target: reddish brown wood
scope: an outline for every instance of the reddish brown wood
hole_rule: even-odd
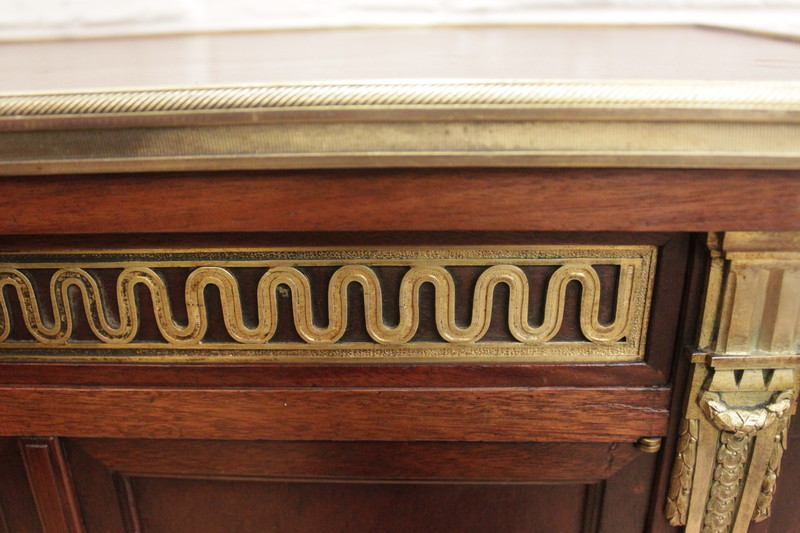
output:
[[[692,293],[687,293],[685,289],[686,279],[691,272],[687,270],[689,263],[688,258],[691,240],[689,235],[679,235],[664,241],[658,249],[658,260],[650,311],[650,320],[648,328],[645,361],[662,378],[656,383],[661,385],[670,383],[676,344],[680,342],[681,328],[685,323],[681,314],[686,308],[693,314],[699,308],[699,302],[691,300]],[[627,382],[629,386],[634,384]]]
[[[20,450],[15,440],[10,438],[0,438],[0,511],[3,515],[4,521],[0,526],[0,530],[9,533],[23,532],[28,533],[41,533],[42,531],[35,503],[26,474]]]
[[[640,453],[642,455],[636,460],[629,463],[617,473],[604,482],[604,504],[598,529],[592,530],[601,533],[619,533],[630,531],[631,533],[652,532],[642,526],[647,521],[653,476],[655,472],[659,458],[657,454]]]
[[[73,481],[81,505],[85,527],[88,533],[99,532],[111,532],[124,531],[128,533],[141,532],[141,528],[137,528],[124,516],[129,502],[123,500],[124,492],[120,486],[122,479],[94,457],[84,452],[83,448],[76,446],[68,439],[63,439],[64,450],[71,469]]]
[[[116,175],[6,178],[0,180],[0,233],[9,234],[302,231],[507,231],[524,230],[555,231],[647,231],[800,230],[800,171],[605,169],[420,169],[414,170],[371,170],[244,172],[181,174]]]
[[[40,519],[45,533],[82,533],[84,530],[76,494],[72,482],[70,472],[58,440],[54,438],[38,439],[25,438],[18,441]]]
[[[485,387],[500,386],[523,387],[552,386],[579,386],[608,387],[660,385],[665,379],[646,363],[588,364],[579,365],[553,364],[448,364],[426,365],[391,364],[384,365],[278,364],[251,363],[241,364],[188,364],[56,363],[38,362],[34,363],[0,363],[0,383],[11,385],[37,385],[48,386],[69,385],[82,386],[87,385],[121,387],[179,387],[186,386],[209,387],[386,387],[421,387],[425,386],[454,387]]]
[[[110,470],[131,474],[182,476],[221,476],[229,478],[247,478],[375,480],[444,482],[449,481],[472,482],[593,482],[609,478],[630,462],[640,458],[642,453],[630,443],[487,443],[419,442],[391,443],[379,442],[292,442],[196,440],[110,439],[70,439],[67,446],[71,457],[84,453]]]
[[[363,364],[332,365],[328,364],[182,364],[56,363],[50,358],[38,363],[0,363],[0,384],[36,385],[180,386],[361,387],[399,386],[404,387],[441,386],[473,387],[500,386],[632,386],[663,385],[668,382],[684,278],[686,237],[674,234],[632,233],[597,233],[579,234],[515,232],[501,233],[387,233],[374,234],[253,234],[232,236],[198,235],[68,237],[6,238],[0,245],[9,253],[28,247],[43,250],[61,250],[117,248],[170,248],[215,247],[280,246],[334,246],[338,245],[377,246],[393,243],[401,245],[509,244],[513,245],[562,244],[648,244],[659,246],[659,257],[645,363],[601,364],[431,364],[419,365],[397,364],[379,366]]]
[[[678,438],[678,428],[686,399],[686,390],[690,367],[689,358],[697,336],[697,329],[700,323],[700,312],[704,295],[708,264],[708,255],[704,235],[697,235],[692,244],[688,272],[684,288],[685,302],[679,322],[681,326],[676,343],[676,350],[673,360],[672,381],[672,393],[669,428],[660,453],[648,510],[648,521],[651,533],[671,533],[678,530],[670,525],[664,514],[664,510]]]
[[[556,527],[555,531],[595,531],[601,520],[616,533],[639,533],[643,530],[649,481],[655,458],[636,450],[631,443],[494,443],[263,442],[90,439],[68,439],[66,446],[90,531],[122,531],[122,510],[132,531],[171,527],[178,531],[191,526],[201,529],[220,527],[216,517],[207,516],[208,498],[215,498],[214,514],[228,515],[236,531],[252,531],[267,521],[281,532],[278,518],[299,508],[309,515],[326,514],[328,505],[338,506],[338,512],[328,516],[318,530],[374,531],[375,505],[381,509],[382,531],[401,527],[415,531],[473,531],[477,524],[493,524],[500,531],[530,531],[530,527]],[[355,506],[359,519],[345,527],[333,527],[342,516],[350,516]],[[527,495],[527,503],[507,501],[503,495],[518,490]],[[313,518],[291,519],[290,531],[304,530]],[[567,497],[562,491],[570,490],[569,501],[554,502],[542,495],[552,493]],[[439,507],[437,519],[427,516],[429,506]],[[470,515],[472,507],[480,509],[480,518]],[[406,497],[418,503],[404,508]],[[613,522],[607,519],[619,508]],[[336,490],[328,489],[334,481]]]
[[[266,530],[281,533],[315,533],[326,531],[401,533],[484,533],[490,531],[509,533],[529,533],[533,525],[543,531],[579,533],[582,529],[583,486],[571,484],[551,485],[428,485],[300,482],[290,483],[248,481],[172,479],[157,477],[136,477],[131,484],[140,520],[146,531],[156,533],[177,533],[202,531],[206,533],[259,533]]]
[[[149,459],[175,476],[210,476],[214,479],[154,481],[138,476],[115,476],[113,468],[101,466],[105,481],[80,494],[86,508],[98,509],[89,531],[117,531],[140,518],[157,520],[155,502],[185,488],[187,507],[207,501],[214,489],[228,496],[240,494],[241,477],[258,475],[259,467],[277,472],[286,457],[285,478],[301,463],[317,478],[367,477],[385,472],[409,480],[453,474],[511,476],[519,480],[554,472],[562,464],[566,475],[604,475],[603,462],[610,457],[614,470],[624,462],[605,444],[589,444],[593,440],[630,442],[643,435],[665,433],[667,408],[677,415],[682,395],[678,386],[670,408],[667,388],[643,389],[683,380],[685,367],[669,368],[675,345],[693,341],[690,330],[676,336],[676,324],[694,324],[702,290],[702,261],[696,261],[686,298],[682,297],[684,260],[680,250],[686,242],[663,235],[636,234],[625,238],[610,235],[604,242],[656,239],[662,248],[653,317],[647,362],[615,365],[357,365],[148,365],[0,363],[1,430],[4,434],[75,435],[110,437],[253,439],[526,440],[573,440],[570,444],[345,443],[349,452],[319,443],[266,443],[276,455],[259,463],[257,443],[212,445],[207,452],[172,442],[159,464],[157,449],[117,443],[116,452],[148,472]],[[286,172],[122,177],[17,178],[0,181],[0,205],[9,216],[0,221],[0,231],[20,231],[0,244],[5,251],[41,245],[66,250],[77,243],[189,246],[215,241],[221,245],[356,243],[405,244],[567,242],[600,242],[598,235],[554,234],[546,236],[511,229],[797,229],[799,174],[757,171],[462,170]],[[569,505],[553,513],[583,513],[585,524],[600,522],[603,531],[641,531],[644,502],[650,500],[650,530],[673,531],[660,516],[674,441],[669,439],[659,461],[659,481],[648,497],[652,456],[625,467],[604,486],[581,487]],[[287,231],[298,228],[307,233],[186,235],[25,236],[25,232],[91,232],[240,231],[251,216],[256,230]],[[771,525],[754,526],[754,531],[794,532],[790,494],[782,493],[794,467],[788,452]],[[71,447],[70,458],[80,469],[104,456],[99,442]],[[333,229],[378,229],[380,224],[395,232],[325,234],[306,232],[322,228],[327,216]],[[438,457],[431,465],[415,462],[404,448],[417,445],[429,446],[427,457]],[[152,203],[152,187],[163,185],[174,206]],[[209,212],[208,193],[219,205],[219,218],[191,212],[194,204]],[[257,501],[267,490],[254,482],[239,504]],[[483,228],[488,232],[403,233],[405,229],[437,230]],[[64,193],[72,203],[86,196],[85,204],[60,204],[51,195]],[[118,499],[131,494],[126,519],[121,518]],[[292,488],[279,483],[270,486],[296,501]],[[557,459],[559,449],[577,453],[571,459]],[[752,208],[752,217],[740,217],[741,204]],[[242,464],[212,456],[234,457],[241,452]],[[47,205],[34,209],[33,194]],[[434,444],[446,445],[448,451],[433,452]],[[203,461],[215,467],[214,472],[203,472]],[[555,386],[559,389],[501,388]],[[359,489],[344,489],[350,499]],[[399,196],[384,193],[395,186]],[[51,208],[53,219],[40,215]]]
[[[189,389],[58,387],[0,387],[4,408],[0,415],[0,431],[6,434],[50,435],[95,437],[305,440],[372,440],[557,441],[632,441],[643,435],[662,435],[666,429],[669,389],[598,389],[594,388],[494,389]]]
[[[605,483],[597,483],[586,486],[584,494],[583,516],[582,525],[582,533],[594,532],[598,531],[603,511],[603,506],[605,487]]]
[[[191,250],[200,248],[217,249],[260,249],[278,247],[307,247],[438,246],[509,245],[521,246],[542,245],[581,245],[604,244],[665,246],[675,239],[679,240],[686,235],[669,232],[562,232],[528,231],[362,231],[324,232],[167,233],[145,234],[141,233],[107,234],[4,235],[0,242],[0,253],[11,253],[31,251],[62,253],[67,252],[118,249],[141,251],[156,249]]]
[[[131,477],[123,475],[115,475],[118,494],[122,500],[121,504],[122,508],[122,514],[128,531],[141,532],[142,530],[140,515]]]
[[[458,494],[467,482],[478,506],[490,515],[494,514],[495,499],[505,490],[480,490],[475,484],[532,483],[537,484],[591,483],[586,490],[598,497],[585,502],[585,510],[599,517],[603,505],[617,505],[602,498],[596,482],[611,477],[631,462],[640,462],[645,456],[630,443],[430,443],[210,441],[87,439],[68,439],[65,444],[84,511],[88,531],[122,531],[125,520],[129,531],[139,531],[171,514],[153,510],[153,501],[141,491],[143,484],[153,487],[148,478],[159,478],[159,492],[177,484],[183,487],[184,496],[176,500],[164,495],[178,507],[171,512],[183,514],[188,523],[197,523],[190,512],[199,500],[240,487],[242,500],[237,504],[226,502],[224,511],[255,523],[265,518],[248,503],[251,494],[264,494],[265,486],[282,493],[311,480],[309,495],[322,483],[334,482],[343,496],[341,513],[349,513],[343,503],[360,489],[354,487],[368,482],[379,493],[385,492],[386,482],[405,484],[409,488],[400,492],[414,498],[433,498],[453,513],[446,515],[448,525],[443,531],[460,531],[460,514],[453,509],[446,494]],[[520,512],[541,514],[536,524],[548,524],[547,515],[581,517],[582,495],[562,509],[542,509],[537,501],[542,488],[528,490],[530,501]],[[442,484],[442,492],[429,490],[419,482]],[[360,522],[346,529],[350,531],[371,531]],[[628,520],[620,531],[636,531],[637,524]],[[428,523],[419,525],[414,531],[430,531]],[[502,513],[482,520],[503,520]],[[336,501],[338,496],[330,493],[325,501]],[[614,497],[630,498],[631,494],[625,493]],[[203,523],[196,527],[206,531]]]
[[[0,506],[0,532],[5,533],[9,533],[9,531],[5,517],[5,513],[3,510],[2,506]]]

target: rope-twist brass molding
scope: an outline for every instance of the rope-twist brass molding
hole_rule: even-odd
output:
[[[624,108],[640,109],[653,107],[735,109],[747,110],[760,109],[796,110],[799,105],[797,83],[755,82],[730,84],[726,82],[659,82],[639,81],[600,82],[584,81],[504,82],[496,81],[378,83],[302,84],[277,84],[261,86],[236,86],[106,91],[83,91],[45,94],[0,94],[0,117],[12,117],[133,114],[217,111],[245,111],[275,109],[356,108],[384,107],[402,109],[412,107],[444,107],[452,110],[472,106],[480,107],[553,108],[565,107]]]
[[[544,317],[541,326],[531,326],[528,319],[529,283],[523,270],[513,265],[494,265],[481,273],[474,288],[471,323],[463,328],[455,323],[455,286],[452,276],[441,266],[412,266],[402,278],[399,293],[399,324],[387,327],[383,319],[381,285],[374,271],[363,265],[345,265],[336,271],[328,284],[328,326],[319,328],[313,321],[310,283],[302,272],[292,267],[270,267],[258,283],[258,324],[251,329],[244,322],[237,279],[225,268],[205,266],[194,269],[186,279],[185,294],[188,320],[185,326],[178,325],[173,317],[166,287],[160,276],[149,268],[132,267],[124,269],[117,279],[118,325],[112,325],[106,315],[97,282],[88,272],[80,268],[61,268],[51,278],[50,291],[53,307],[53,325],[43,324],[39,304],[31,283],[22,272],[14,268],[0,268],[0,294],[6,285],[16,289],[28,331],[40,344],[65,344],[72,335],[72,310],[67,291],[72,286],[79,288],[92,332],[104,343],[123,344],[132,342],[140,326],[134,287],[141,284],[149,289],[159,330],[167,343],[180,345],[197,344],[203,339],[208,325],[204,289],[211,284],[219,289],[226,329],[235,341],[246,344],[264,344],[274,336],[277,325],[278,301],[275,294],[280,284],[291,287],[294,327],[305,342],[313,344],[334,344],[344,335],[347,324],[347,292],[350,282],[363,286],[367,332],[378,344],[393,345],[405,343],[414,338],[419,322],[419,287],[426,282],[435,286],[435,315],[438,332],[447,343],[475,343],[483,337],[490,325],[494,288],[502,282],[509,286],[509,328],[516,341],[529,344],[542,343],[553,338],[561,328],[568,284],[573,281],[581,283],[580,326],[585,338],[594,343],[609,344],[624,338],[629,332],[635,266],[621,266],[614,322],[600,324],[600,280],[594,269],[584,265],[563,265],[551,275],[546,292]],[[10,334],[8,304],[3,296],[0,300],[0,343]]]

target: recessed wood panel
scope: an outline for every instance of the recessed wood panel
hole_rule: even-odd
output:
[[[110,471],[157,474],[169,477],[192,477],[214,475],[240,479],[309,479],[340,480],[367,479],[397,482],[548,483],[593,483],[610,477],[630,463],[642,457],[642,452],[631,443],[556,443],[352,442],[181,440],[141,439],[68,439],[67,444],[72,460],[91,461]],[[94,468],[83,463],[76,477],[83,478],[80,470]],[[85,481],[87,487],[93,482]]]
[[[579,485],[531,486],[505,486],[289,483],[205,480],[201,481],[138,477],[131,480],[130,484],[138,515],[136,520],[144,533],[194,533],[201,530],[207,533],[260,533],[266,531],[278,533],[362,532],[403,533],[485,533],[489,531],[508,533],[527,533],[533,530],[579,533],[582,529],[586,487]]]
[[[629,443],[553,443],[547,444],[294,442],[71,439],[65,442],[88,533],[99,532],[265,531],[290,532],[320,531],[521,532],[539,531],[640,533],[644,526],[646,504],[655,456],[642,453]],[[609,513],[607,509],[621,505],[642,509],[636,512]]]

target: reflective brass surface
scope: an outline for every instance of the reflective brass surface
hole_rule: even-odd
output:
[[[796,397],[800,381],[800,233],[730,233],[725,235],[711,234],[708,240],[711,256],[705,308],[699,341],[700,351],[693,356],[694,367],[683,418],[666,509],[666,516],[672,525],[686,525],[686,533],[745,533],[752,520],[762,520],[768,516],[775,491],[790,418],[796,410]]]
[[[636,447],[641,451],[645,453],[656,453],[661,450],[662,441],[662,437],[640,437],[636,443]]]
[[[652,117],[652,110],[667,107],[698,110],[704,118],[711,118],[710,110],[737,112],[741,115],[723,115],[727,118],[751,116],[757,110],[766,118],[771,111],[775,117],[786,110],[797,110],[800,105],[797,83],[740,81],[736,83],[705,81],[625,81],[615,80],[593,81],[570,80],[518,81],[415,81],[401,82],[320,83],[178,88],[74,92],[64,93],[0,94],[0,117],[20,116],[29,117],[68,117],[102,115],[118,119],[136,113],[174,113],[184,111],[202,112],[209,111],[340,108],[354,110],[386,111],[394,108],[442,110],[460,106],[472,107],[489,106],[497,111],[519,108],[533,110],[548,109],[566,114],[565,108],[628,111],[627,117]]]
[[[0,174],[44,174],[75,172],[420,166],[630,166],[728,168],[800,168],[800,85],[792,82],[638,82],[610,81],[352,83],[189,88],[47,94],[0,94]]]
[[[680,426],[676,460],[673,466],[672,478],[665,515],[672,525],[685,525],[688,509],[697,451],[698,431],[698,419],[683,419]]]
[[[773,439],[772,447],[755,510],[753,516],[753,521],[758,522],[762,521],[770,516],[772,499],[776,489],[777,478],[780,471],[780,466],[783,453],[787,445],[788,435],[789,417],[783,417]]]
[[[182,360],[213,357],[293,360],[323,357],[336,360],[434,360],[631,361],[643,358],[655,263],[654,246],[602,246],[594,247],[542,246],[529,248],[513,247],[358,249],[291,249],[255,251],[123,252],[26,255],[0,257],[0,288],[10,287],[20,304],[17,324],[13,319],[13,299],[0,298],[0,357],[50,356],[101,357],[171,356]],[[490,331],[498,284],[506,286],[509,294],[500,300],[507,313],[507,335]],[[612,305],[613,316],[600,319],[603,284],[598,273],[602,268],[616,278],[602,299]],[[354,305],[361,306],[366,339],[351,331]],[[562,334],[567,306],[575,310],[579,333]],[[436,332],[420,333],[420,321],[433,319]],[[531,307],[543,305],[540,320],[531,324]],[[281,322],[291,320],[293,333],[278,330]],[[570,284],[580,284],[580,296],[567,294]],[[421,296],[426,285],[433,288],[433,301]],[[148,294],[153,307],[143,308],[142,293]],[[224,325],[224,332],[207,333],[216,323]],[[181,284],[182,303],[177,304],[176,284]],[[144,312],[152,314],[148,329],[143,324]],[[398,306],[388,321],[385,316],[392,304]],[[364,296],[352,298],[353,286],[359,288]],[[392,284],[396,293],[387,295],[387,284]],[[75,320],[85,324],[81,334]],[[457,306],[471,310],[467,317]],[[292,310],[282,315],[279,308]]]

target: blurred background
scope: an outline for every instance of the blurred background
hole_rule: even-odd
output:
[[[0,0],[0,40],[52,39],[239,30],[266,29],[494,24],[700,24],[733,27],[800,37],[800,0],[456,0],[87,0]]]

